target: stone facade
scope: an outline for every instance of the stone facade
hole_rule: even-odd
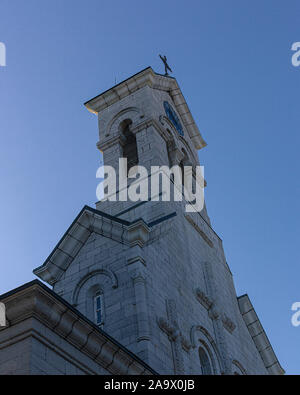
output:
[[[13,375],[86,375],[129,374],[138,375],[155,373],[152,369],[109,336],[43,284],[36,280],[1,296],[0,300],[5,304],[7,324],[6,328],[0,328],[0,374]]]
[[[185,202],[172,201],[168,202],[155,201],[135,202],[117,200],[116,202],[101,201],[96,204],[96,209],[84,207],[44,264],[33,272],[53,287],[53,291],[90,321],[95,321],[94,296],[101,295],[102,329],[159,374],[280,374],[284,373],[265,334],[248,297],[237,298],[231,273],[225,258],[221,239],[213,229],[205,207],[201,213],[196,212],[186,213]],[[99,116],[99,142],[97,146],[103,153],[104,163],[117,169],[119,159],[124,153],[124,124],[136,143],[138,163],[149,169],[153,166],[189,164],[194,167],[199,165],[198,151],[206,145],[195,123],[179,87],[175,79],[154,73],[150,67],[86,103],[86,107]],[[165,114],[164,105],[166,101],[173,106],[183,126],[185,136],[181,136]]]

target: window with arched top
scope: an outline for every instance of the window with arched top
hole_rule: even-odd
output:
[[[132,124],[132,120],[127,119],[122,122],[120,126],[121,130],[121,137],[122,151],[122,156],[127,159],[127,164],[128,172],[131,167],[138,165],[138,152],[137,147],[136,136],[132,133],[130,129],[130,125]]]
[[[104,322],[103,302],[103,294],[99,291],[95,293],[93,300],[94,319],[97,326],[102,327]]]
[[[201,371],[202,375],[212,375],[213,373],[210,361],[210,359],[205,349],[201,347],[199,349],[199,355]]]

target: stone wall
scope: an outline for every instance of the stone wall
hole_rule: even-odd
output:
[[[0,329],[0,374],[48,374],[60,374],[64,375],[93,374],[99,375],[108,374],[153,374],[153,370],[109,336],[98,328],[73,308],[37,280],[0,297],[1,302],[5,303],[7,318],[7,326]]]

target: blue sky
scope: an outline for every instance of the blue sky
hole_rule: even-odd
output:
[[[300,329],[291,325],[291,303],[300,301],[299,238],[299,114],[300,69],[291,65],[291,44],[299,40],[300,1],[254,0],[191,0],[185,1],[103,0],[0,0],[0,42],[5,43],[7,51],[7,67],[0,67],[0,151],[1,203],[0,251],[1,263],[0,294],[34,278],[32,270],[43,262],[84,204],[94,205],[97,182],[95,175],[101,157],[95,146],[98,139],[97,118],[86,110],[82,103],[149,65],[162,74],[163,68],[157,53],[165,53],[208,146],[199,152],[200,162],[205,166],[207,206],[214,228],[223,240],[226,256],[234,277],[238,295],[248,292],[282,365],[289,374],[300,373],[299,339]]]

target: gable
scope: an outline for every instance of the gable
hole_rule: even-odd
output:
[[[148,225],[141,219],[131,222],[123,220],[87,206],[85,206],[78,215],[44,263],[44,264],[34,270],[33,273],[46,282],[53,286],[58,281],[69,267],[77,255],[86,244],[93,232],[94,233],[113,240],[118,243],[130,246],[138,245],[142,246],[147,242],[150,229]]]

